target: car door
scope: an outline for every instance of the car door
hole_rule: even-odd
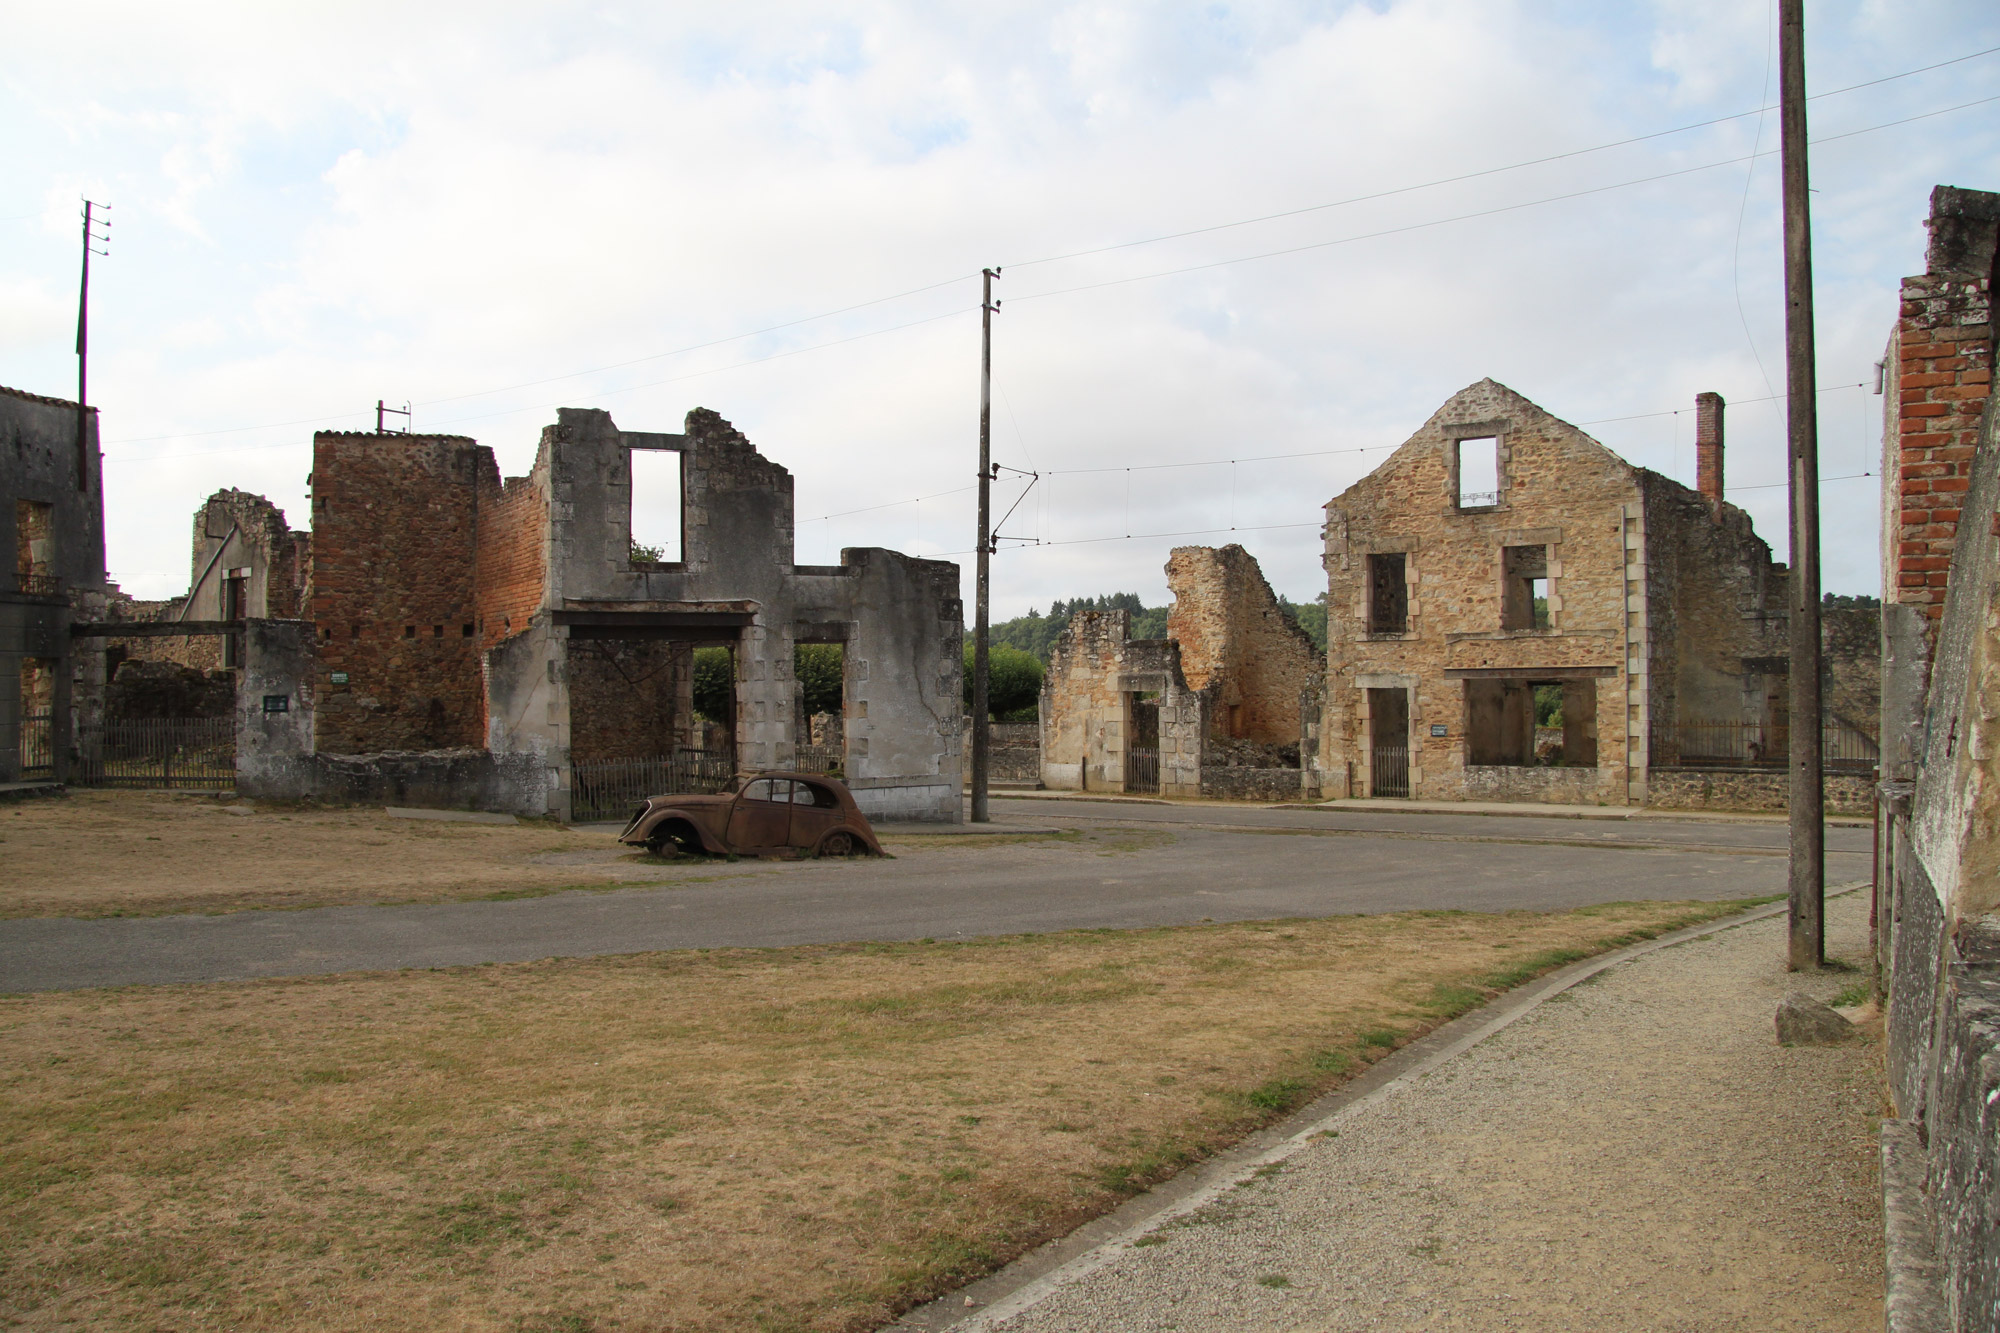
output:
[[[791,846],[809,849],[816,847],[824,833],[843,822],[840,802],[830,788],[805,780],[795,780],[793,784],[792,817],[789,839]]]
[[[728,826],[727,839],[732,850],[742,852],[769,850],[787,845],[791,818],[792,782],[786,779],[759,778],[748,783],[732,805]]]

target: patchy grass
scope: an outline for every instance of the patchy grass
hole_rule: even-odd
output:
[[[725,871],[719,863],[704,860],[662,861],[618,847],[602,831],[578,832],[552,823],[486,824],[395,818],[378,809],[323,809],[249,804],[200,795],[142,791],[79,791],[65,797],[0,808],[0,917],[108,917],[365,904],[517,899],[577,890],[681,884]],[[756,863],[727,873],[771,873],[775,863]]]
[[[227,1329],[611,1328],[862,1330],[991,1269],[1327,1090],[1499,982],[1568,957],[1737,910],[1735,903],[1643,903],[1584,913],[1410,914],[932,943],[703,951],[246,983],[0,998],[0,1322],[48,1327]]]

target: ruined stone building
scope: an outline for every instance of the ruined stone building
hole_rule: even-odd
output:
[[[89,718],[97,693],[101,658],[71,651],[71,627],[79,610],[85,618],[96,613],[106,594],[101,465],[95,408],[81,413],[75,403],[0,387],[0,547],[13,557],[0,578],[0,783],[66,779],[69,747],[65,743],[79,716]]]
[[[1486,379],[1456,394],[1382,465],[1326,505],[1329,667],[1321,762],[1330,794],[1621,804],[1766,804],[1781,797],[1788,722],[1785,574],[1742,511],[1723,500],[1723,401],[1711,393],[1697,399],[1697,489],[1627,463],[1592,438],[1498,383]],[[1833,779],[1835,801],[1864,809],[1872,754],[1864,754],[1854,775]]]
[[[1926,273],[1906,280],[1885,363],[1882,763],[1876,897],[1872,918],[1887,997],[1887,1066],[1894,1117],[1882,1125],[1889,1328],[1982,1331],[2000,1327],[2000,1215],[1994,1185],[2000,1178],[2000,734],[2000,417],[1991,394],[1995,355],[1992,297],[2000,270],[2000,194],[1940,186],[1932,195]]]
[[[1238,545],[1220,548],[1186,547],[1174,549],[1165,570],[1173,596],[1166,640],[1132,640],[1125,611],[1085,611],[1074,614],[1051,655],[1041,698],[1041,785],[1052,789],[1157,792],[1165,795],[1297,799],[1318,790],[1309,759],[1316,743],[1323,669],[1313,642],[1279,604],[1254,558]]]
[[[847,549],[836,567],[794,564],[792,477],[713,412],[694,410],[681,434],[621,431],[604,411],[564,409],[544,433],[530,474],[502,479],[492,451],[463,436],[323,432],[314,436],[311,533],[294,533],[262,498],[221,491],[197,513],[190,594],[151,611],[152,621],[225,622],[233,631],[183,648],[167,623],[148,626],[152,654],[237,672],[238,788],[247,795],[473,806],[532,815],[621,817],[634,791],[660,790],[690,763],[707,776],[793,765],[802,745],[793,650],[811,642],[843,645],[844,777],[864,810],[876,818],[959,819],[960,621],[956,566],[872,548]],[[656,560],[632,542],[633,454],[672,454],[680,460],[681,549]],[[694,650],[707,645],[728,650],[733,681],[721,727],[700,724],[693,709]],[[719,731],[726,753],[714,753],[707,737]]]

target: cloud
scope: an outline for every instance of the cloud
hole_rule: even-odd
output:
[[[1646,9],[1443,0],[1184,6],[1048,3],[954,7],[851,3],[683,8],[110,6],[89,19],[47,7],[20,15],[0,140],[17,169],[0,218],[101,189],[117,204],[117,241],[94,286],[95,364],[110,447],[110,550],[119,576],[155,592],[186,581],[186,514],[223,484],[264,491],[300,518],[311,428],[370,422],[376,398],[414,401],[418,427],[476,433],[519,473],[556,404],[606,406],[625,426],[669,430],[696,403],[722,411],[798,478],[799,558],[832,560],[843,543],[946,553],[969,549],[977,403],[977,269],[1000,263],[995,452],[1009,466],[1046,472],[1007,530],[1072,544],[1010,550],[996,564],[996,614],[1119,587],[1164,597],[1161,567],[1175,542],[1244,539],[1293,598],[1320,588],[1317,512],[1463,385],[1492,374],[1561,416],[1589,427],[1636,463],[1691,477],[1686,410],[1704,388],[1731,398],[1731,478],[1746,487],[1781,478],[1782,429],[1751,348],[1776,372],[1783,344],[1774,166],[1736,164],[1548,204],[1534,201],[1742,157],[1761,141],[1754,119],[1259,224],[1065,260],[1029,261],[1416,185],[1755,108],[1764,82],[1764,5],[1664,0]],[[1918,268],[1930,184],[1994,185],[2000,132],[1988,109],[1826,144],[1815,155],[1821,366],[1829,386],[1869,378],[1904,273]],[[1815,10],[1814,87],[1829,89],[2000,43],[2000,23],[1935,3]],[[0,222],[8,380],[55,393],[74,379],[63,285],[75,269],[72,222]],[[1832,135],[1992,93],[2000,57],[1815,102],[1815,129]],[[1838,388],[1822,396],[1830,476],[1859,457],[1874,399]],[[1873,481],[1827,483],[1829,530],[1874,529]],[[1837,543],[1826,554],[1829,587],[1873,588],[1873,542]],[[952,286],[700,350],[668,353],[956,277]],[[1743,490],[1740,497],[1781,549],[1783,490]],[[818,516],[955,492],[844,518]],[[1315,457],[1162,468],[1287,454]]]

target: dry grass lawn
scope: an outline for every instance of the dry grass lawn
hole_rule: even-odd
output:
[[[65,797],[0,806],[0,918],[53,916],[90,917],[380,903],[434,902],[681,879],[715,872],[712,867],[674,868],[617,855],[607,835],[538,823],[502,825],[402,819],[376,809],[250,808],[247,804],[200,795],[153,792],[77,791]],[[731,873],[758,873],[771,867],[743,865]]]
[[[1292,1107],[1499,987],[1614,942],[1727,913],[1738,904],[1644,902],[1547,915],[1432,913],[1035,936],[986,941],[674,953],[419,972],[0,998],[0,1321],[23,1328],[864,1330],[1029,1248]]]

